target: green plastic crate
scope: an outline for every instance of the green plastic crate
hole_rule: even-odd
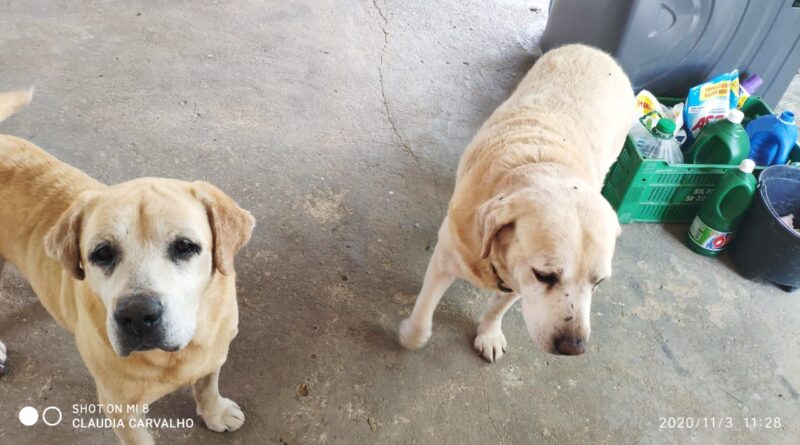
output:
[[[679,223],[688,223],[693,219],[702,204],[713,192],[719,179],[728,171],[738,167],[731,165],[688,164],[670,164],[662,160],[642,158],[630,137],[626,141],[621,154],[611,168],[606,178],[602,193],[616,211],[621,223],[640,222]],[[750,119],[773,111],[759,97],[754,98],[760,102],[746,111]],[[658,98],[661,103],[670,106],[682,101],[682,99],[666,98]],[[793,161],[800,159],[800,148],[796,143],[790,157]],[[757,167],[756,175],[764,168]]]

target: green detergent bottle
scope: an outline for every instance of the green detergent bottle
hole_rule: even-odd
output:
[[[750,143],[748,135],[741,123],[745,115],[738,108],[729,111],[725,119],[714,122],[702,129],[686,156],[686,162],[696,164],[718,164],[737,165],[750,155]]]
[[[720,180],[711,196],[701,207],[691,225],[687,234],[687,246],[697,253],[708,256],[715,256],[724,250],[734,235],[739,224],[755,193],[757,183],[753,171],[756,163],[749,159],[743,159],[740,164],[738,169],[733,169],[725,174]]]
[[[756,96],[749,96],[739,108],[743,112],[744,116],[741,125],[746,128],[749,122],[762,115],[771,114],[771,111],[765,108],[766,104],[760,100],[760,97]]]

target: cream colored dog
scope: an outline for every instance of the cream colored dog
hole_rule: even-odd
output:
[[[15,137],[0,135],[0,264],[4,258],[21,270],[50,314],[75,337],[80,354],[96,382],[100,405],[122,406],[137,405],[141,408],[106,414],[115,421],[115,431],[125,444],[152,444],[153,438],[139,420],[146,406],[183,385],[192,384],[198,412],[210,429],[218,432],[241,428],[245,417],[236,403],[218,394],[219,373],[238,328],[238,315],[233,257],[249,240],[254,224],[253,217],[217,188],[202,181],[191,183],[168,179],[145,178],[110,186],[103,185],[74,168],[59,161],[31,143]],[[0,94],[0,121],[30,100],[30,91]],[[5,345],[0,346],[0,362],[5,360]]]
[[[616,214],[600,193],[605,175],[620,152],[634,114],[634,97],[629,79],[613,59],[601,51],[581,45],[570,45],[548,52],[531,69],[511,97],[502,104],[484,124],[461,158],[454,193],[412,314],[400,325],[400,343],[409,350],[423,346],[430,339],[434,309],[455,278],[462,278],[479,287],[496,291],[478,324],[474,347],[490,363],[502,357],[507,342],[501,329],[502,316],[518,298],[522,298],[522,313],[531,339],[544,351],[555,354],[576,355],[583,353],[590,333],[590,309],[593,290],[610,274],[615,242],[620,230]]]

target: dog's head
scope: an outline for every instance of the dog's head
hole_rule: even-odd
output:
[[[83,192],[60,217],[45,238],[45,247],[49,255],[58,260],[79,280],[86,279],[93,293],[99,297],[106,309],[106,331],[112,347],[119,356],[126,356],[133,352],[159,348],[166,351],[176,351],[188,345],[194,336],[199,308],[203,303],[205,292],[217,272],[226,275],[233,273],[233,257],[249,240],[254,224],[253,217],[217,188],[204,182],[189,183],[175,180],[145,178],[116,185],[103,190]]]
[[[610,276],[615,242],[620,230],[616,214],[606,200],[586,183],[576,179],[553,178],[544,176],[535,179],[535,186],[518,189],[510,193],[493,197],[478,209],[477,220],[482,240],[482,258],[489,258],[506,285],[521,295],[523,315],[530,338],[544,351],[555,354],[578,355],[584,353],[590,332],[590,311],[593,292],[600,282]]]

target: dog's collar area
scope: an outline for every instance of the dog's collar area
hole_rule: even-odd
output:
[[[505,293],[514,293],[513,289],[512,289],[507,286],[499,275],[495,266],[490,261],[490,264],[492,271],[495,276],[496,280],[496,285],[498,289],[499,290]]]

